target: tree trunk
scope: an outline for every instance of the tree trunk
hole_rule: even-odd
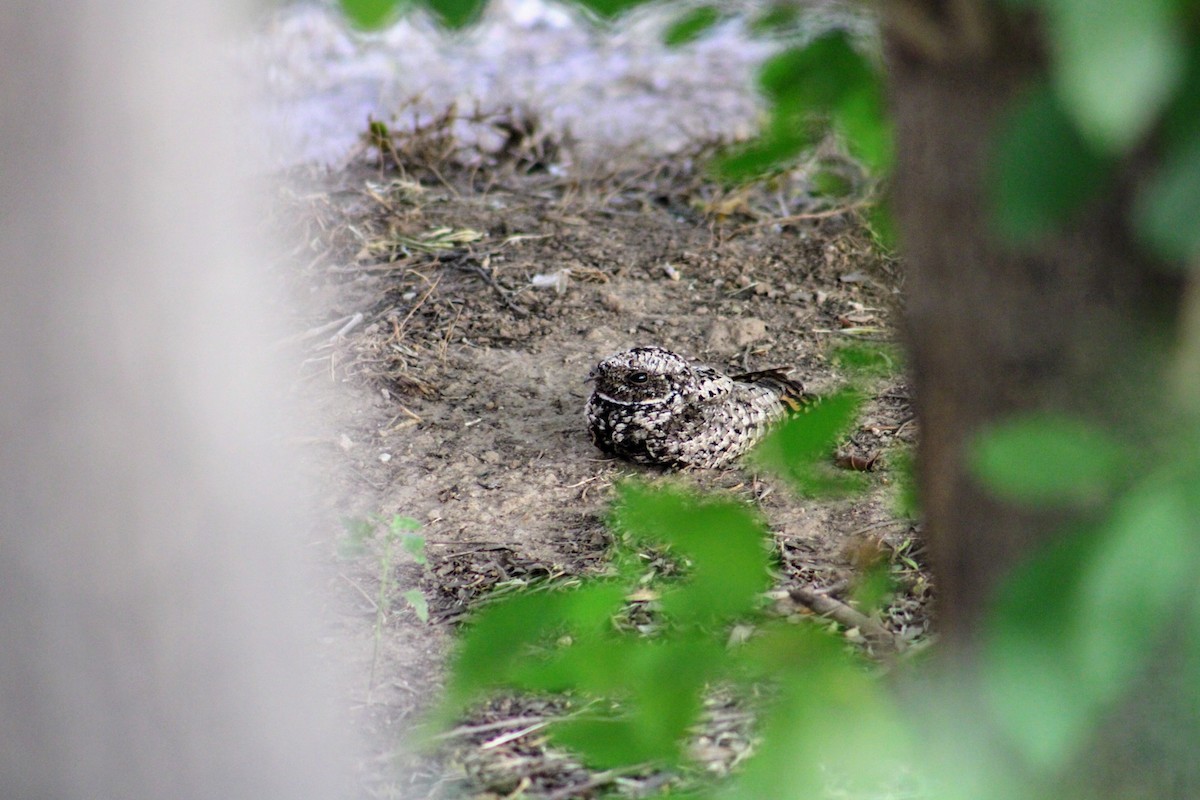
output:
[[[1042,68],[1034,41],[999,24],[988,25],[986,40],[970,48],[953,25],[941,27],[941,44],[920,43],[895,16],[885,37],[898,151],[893,198],[908,270],[905,327],[921,431],[919,489],[939,586],[939,624],[951,643],[968,644],[998,580],[1019,560],[1053,537],[1065,521],[1060,515],[1038,514],[996,500],[970,476],[965,459],[970,441],[987,426],[1021,412],[1053,409],[1111,425],[1133,425],[1161,362],[1152,357],[1155,331],[1171,330],[1179,311],[1179,282],[1134,246],[1124,222],[1128,191],[1117,191],[1085,208],[1067,229],[1044,240],[1031,252],[1009,248],[991,231],[985,194],[989,148],[998,119]],[[940,3],[933,1],[921,4],[931,20]]]
[[[995,499],[970,475],[967,462],[970,441],[988,426],[1024,411],[1054,410],[1135,432],[1162,391],[1162,338],[1173,333],[1180,313],[1181,283],[1135,247],[1124,219],[1137,166],[1126,164],[1115,188],[1083,209],[1066,229],[1046,238],[1031,252],[1007,248],[990,229],[985,194],[989,149],[997,123],[1023,88],[1046,71],[1031,28],[997,22],[997,3],[894,0],[886,4],[885,43],[898,153],[893,199],[908,271],[905,328],[920,431],[918,487],[939,594],[938,622],[948,654],[959,663],[971,663],[993,592],[1012,567],[1060,534],[1066,515],[1033,512]],[[1148,674],[1104,723],[1088,753],[1071,770],[1075,789],[1059,796],[1200,797],[1195,710],[1179,700],[1181,653],[1165,645]]]

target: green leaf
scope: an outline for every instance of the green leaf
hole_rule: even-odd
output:
[[[827,778],[836,774],[840,790],[850,785],[859,791],[846,791],[845,796],[861,797],[885,796],[880,787],[894,782],[897,770],[912,757],[905,751],[912,736],[882,690],[881,685],[853,659],[847,656],[840,643],[806,627],[777,626],[766,629],[748,648],[754,664],[768,671],[778,684],[773,704],[763,717],[755,755],[747,761],[737,778],[716,795],[729,800],[786,800],[829,796]]]
[[[888,343],[862,344],[857,343],[844,345],[835,349],[831,358],[832,363],[855,378],[884,377],[895,375],[902,369],[901,355],[897,347]]]
[[[372,29],[381,27],[395,17],[402,8],[409,5],[409,0],[340,0],[341,7],[348,19],[356,26],[366,29]]]
[[[789,108],[777,105],[771,109],[771,116],[765,129],[755,139],[729,148],[714,160],[711,167],[717,178],[725,181],[738,182],[758,178],[787,167],[794,163],[801,153],[819,143],[823,135],[823,129],[810,117]]]
[[[1191,47],[1188,51],[1188,61],[1178,88],[1163,116],[1162,131],[1163,140],[1170,145],[1176,145],[1192,138],[1196,129],[1196,122],[1200,117],[1200,47]]]
[[[1035,766],[1048,770],[1060,765],[1080,748],[1099,710],[1098,700],[1079,680],[1079,656],[1068,630],[1081,580],[1080,565],[1096,548],[1095,531],[1085,530],[1067,536],[1023,565],[1004,583],[986,633],[985,696],[1010,742]]]
[[[441,24],[450,29],[461,29],[477,21],[482,14],[482,10],[486,6],[487,0],[420,0]]]
[[[554,725],[549,732],[552,739],[559,745],[575,751],[581,755],[584,761],[595,768],[606,769],[630,765],[653,759],[671,760],[673,748],[665,750],[646,746],[639,736],[641,732],[636,722],[626,719],[613,718],[609,719],[582,719],[570,720]]]
[[[392,518],[390,525],[392,532],[399,533],[419,530],[422,526],[420,522],[411,517],[397,515]]]
[[[402,597],[409,605],[422,623],[428,623],[429,617],[428,603],[423,593],[418,589],[412,589],[403,593]]]
[[[1094,527],[1072,534],[1016,572],[1003,589],[991,626],[985,663],[991,705],[1013,744],[1035,765],[1048,771],[1063,767],[1086,744],[1098,719],[1114,704],[1155,651],[1154,644],[1168,626],[1177,626],[1178,612],[1195,601],[1194,577],[1200,543],[1194,535],[1194,514],[1185,488],[1177,481],[1157,478],[1131,489],[1116,505],[1110,517]]]
[[[793,415],[769,434],[750,454],[751,463],[756,467],[776,473],[787,479],[802,493],[816,495],[847,491],[861,486],[864,479],[859,473],[836,473],[831,465],[834,447],[853,423],[861,403],[861,397],[854,390],[842,390]]]
[[[875,171],[883,172],[889,168],[892,160],[892,136],[885,112],[881,77],[874,65],[853,46],[849,34],[844,31],[834,31],[818,38],[803,47],[786,50],[765,62],[759,73],[760,88],[773,106],[773,114],[781,120],[791,121],[806,115],[827,118],[845,138],[850,152]]]
[[[918,518],[920,510],[914,457],[911,448],[905,447],[889,458],[893,479],[897,487],[895,501],[894,513],[899,516],[914,520]]]
[[[1105,499],[1122,480],[1133,458],[1122,445],[1101,431],[1074,418],[1045,414],[1025,416],[996,426],[977,438],[971,450],[971,464],[976,475],[998,495],[1013,501],[1046,506],[1094,503]]]
[[[1133,214],[1135,228],[1141,239],[1163,257],[1193,263],[1200,254],[1200,126],[1189,140],[1169,147],[1161,164],[1136,198]]]
[[[613,19],[638,6],[643,5],[650,0],[578,0],[579,5],[606,19]]]
[[[1154,652],[1153,644],[1167,626],[1175,626],[1178,610],[1191,603],[1194,593],[1198,544],[1193,512],[1184,489],[1176,481],[1156,480],[1135,488],[1119,502],[1104,528],[1095,555],[1084,565],[1078,611],[1075,622],[1078,627],[1078,650],[1081,667],[1078,677],[1102,700],[1114,700]]]
[[[603,720],[582,720],[552,727],[549,732],[554,740],[578,750],[589,763],[602,767],[635,764],[648,761],[678,762],[688,730],[696,723],[702,708],[703,692],[709,681],[725,672],[728,660],[723,646],[709,634],[699,635],[689,632],[661,641],[628,638],[599,643],[578,659],[579,679],[573,688],[586,695],[620,699],[620,713]],[[610,739],[615,735],[623,740],[616,743]]]
[[[428,563],[425,551],[426,542],[425,537],[416,534],[406,533],[401,537],[401,544],[403,548],[413,559],[419,565],[424,566]]]
[[[889,204],[885,200],[870,205],[865,214],[866,222],[873,240],[879,249],[885,254],[893,254],[899,249],[899,236],[897,226]]]
[[[845,197],[853,191],[853,182],[840,172],[828,169],[821,169],[813,174],[811,179],[813,194],[820,196],[838,198]]]
[[[760,87],[768,99],[775,102],[796,104],[811,112],[834,109],[848,94],[854,93],[878,81],[872,69],[861,54],[854,48],[846,31],[834,31],[818,38],[803,47],[790,48],[768,59],[760,69],[758,78]]]
[[[615,517],[618,527],[636,539],[666,544],[692,563],[686,582],[663,594],[662,607],[665,614],[680,623],[733,618],[756,607],[758,595],[769,588],[767,533],[760,519],[746,506],[733,502],[706,498],[675,490],[652,490],[636,484],[621,486]]]
[[[357,557],[365,551],[365,542],[374,536],[375,526],[371,520],[360,518],[343,518],[341,522],[346,534],[337,540],[337,551],[340,558],[347,559]]]
[[[862,162],[876,174],[885,174],[891,169],[894,157],[893,133],[889,117],[885,110],[880,79],[876,73],[871,71],[867,80],[845,96],[834,112],[835,127],[844,135],[850,153]]]
[[[620,608],[624,598],[624,590],[616,584],[596,582],[568,591],[521,594],[487,607],[475,617],[463,636],[451,670],[453,678],[446,694],[445,708],[452,712],[468,703],[485,690],[500,686],[520,686],[519,677],[527,683],[540,677],[530,670],[532,647],[549,643],[552,637],[568,632],[578,639],[594,637],[611,626],[611,618]]]
[[[674,47],[689,43],[699,38],[722,19],[723,15],[718,7],[706,5],[695,8],[678,18],[668,27],[663,36],[663,40],[666,45]]]
[[[796,25],[801,17],[799,9],[787,1],[770,6],[764,11],[751,19],[748,26],[751,33],[757,35],[769,35]]]
[[[1100,4],[1089,0],[1044,0],[1055,84],[1066,108],[1089,142],[1102,152],[1117,154],[1127,151],[1142,138],[1167,104],[1182,75],[1186,59],[1186,45],[1173,0],[1109,0]]]
[[[997,129],[987,186],[994,223],[999,233],[1014,243],[1028,244],[1061,226],[1084,202],[1097,195],[1110,179],[1112,164],[1089,148],[1051,90],[1043,85],[1033,89],[1012,109]]]

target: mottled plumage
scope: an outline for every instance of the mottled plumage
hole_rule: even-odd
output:
[[[586,408],[591,439],[602,451],[639,463],[706,468],[718,467],[745,453],[790,408],[798,408],[803,394],[802,388],[777,369],[728,377],[707,366],[694,366],[677,354],[659,347],[639,347],[610,356],[599,363],[589,376],[596,384]]]

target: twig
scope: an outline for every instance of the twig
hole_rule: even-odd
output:
[[[360,323],[363,313],[359,312],[310,329],[301,333],[290,336],[275,342],[273,347],[277,348],[315,338],[331,331],[338,330],[344,328],[357,318]]]
[[[467,303],[463,303],[459,305],[458,312],[448,328],[442,342],[439,355],[439,363],[444,363],[446,358],[446,353],[448,345],[454,329]]]
[[[480,724],[460,726],[448,731],[438,734],[432,738],[439,740],[473,735],[515,726],[527,725],[533,723],[548,723],[556,720],[558,718],[549,718],[541,716],[522,716]]]
[[[781,217],[776,217],[744,225],[731,232],[730,237],[737,236],[756,229],[773,225],[784,225],[802,221],[824,219],[839,216],[870,205],[872,201],[862,200],[853,203],[817,212],[811,212]]]
[[[499,285],[489,270],[477,264],[462,264],[460,268],[476,273],[490,286],[496,291],[505,305],[516,314],[520,317],[525,317],[529,315],[528,310],[511,300],[507,291]]]
[[[359,593],[370,604],[372,611],[378,611],[378,605],[375,600],[368,595],[365,590],[343,573],[338,573],[338,577],[342,579]]]
[[[480,745],[478,749],[483,750],[493,749],[509,742],[522,738],[528,734],[546,727],[551,722],[547,720],[543,720],[532,724],[521,729],[503,734]]]
[[[429,287],[418,300],[399,324],[394,329],[394,338],[399,342],[402,338],[402,334],[406,325],[417,311],[423,306],[440,282],[440,276],[431,283]]]
[[[815,613],[833,620],[849,628],[856,628],[872,641],[888,645],[897,651],[903,649],[902,642],[878,622],[853,608],[827,595],[819,593],[805,587],[796,587],[789,590],[789,596]]]
[[[365,318],[363,312],[357,312],[340,328],[330,341],[331,343],[342,340],[343,338],[362,323]]]
[[[910,524],[907,520],[889,519],[873,523],[855,530],[844,538],[850,539],[877,529],[902,525],[906,526]]]

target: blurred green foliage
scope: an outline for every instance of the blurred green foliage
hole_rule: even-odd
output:
[[[817,495],[843,493],[863,488],[867,480],[862,473],[835,470],[829,462],[830,454],[854,421],[862,404],[858,391],[846,389],[821,400],[777,426],[755,449],[748,460],[757,467],[785,478],[802,494]]]
[[[667,766],[686,762],[684,747],[690,732],[700,720],[705,694],[718,685],[729,687],[762,710],[764,735],[761,750],[736,782],[715,790],[714,797],[780,797],[781,779],[793,783],[786,796],[799,797],[820,784],[822,769],[845,768],[862,779],[864,772],[854,753],[870,751],[880,774],[871,778],[883,782],[906,754],[899,713],[859,656],[849,653],[840,638],[810,627],[767,621],[756,613],[771,582],[769,536],[758,514],[741,502],[711,498],[675,488],[651,489],[636,482],[620,486],[612,524],[627,548],[661,547],[684,564],[683,576],[646,583],[643,576],[624,568],[616,577],[558,591],[523,594],[480,611],[464,631],[451,669],[452,681],[435,722],[445,725],[491,691],[566,692],[585,704],[584,711],[548,727],[551,740],[580,754],[590,765],[603,768],[644,764]],[[664,621],[651,636],[613,623],[632,594],[644,595],[648,588],[659,595],[652,608]],[[745,645],[728,644],[732,623],[753,620],[757,631]]]
[[[1067,416],[1040,414],[1012,420],[992,428],[974,443],[972,462],[975,472],[993,491],[1013,501],[1033,505],[1105,505],[1126,480],[1137,462],[1129,449],[1104,431]]]
[[[849,152],[876,173],[886,173],[892,163],[892,143],[890,126],[885,113],[881,69],[855,43],[846,31],[833,30],[805,44],[788,47],[767,60],[759,71],[759,86],[771,109],[770,119],[757,139],[739,146],[716,161],[717,173],[726,179],[745,180],[787,167],[831,129],[841,136]]]
[[[903,356],[898,347],[891,343],[855,343],[837,346],[831,355],[831,362],[855,382],[872,378],[887,377],[899,374],[903,371]]]
[[[664,43],[670,46],[680,46],[696,40],[725,17],[718,5],[703,5],[685,13],[667,28],[663,36]]]
[[[1113,162],[1090,148],[1048,84],[1040,84],[1028,90],[1002,122],[994,146],[995,150],[989,172],[990,190],[997,228],[1012,242],[1032,243],[1061,226],[1087,200],[1095,197],[1111,181]]]
[[[653,491],[634,483],[620,488],[613,524],[631,547],[659,545],[686,565],[687,579],[661,582],[655,610],[665,621],[660,635],[648,637],[612,623],[633,591],[647,589],[637,574],[629,573],[563,590],[522,594],[481,611],[464,632],[451,672],[452,678],[439,719],[450,720],[489,691],[502,688],[533,692],[570,692],[575,696],[606,701],[596,711],[550,727],[551,739],[582,754],[593,766],[608,767],[646,762],[679,763],[686,732],[698,719],[706,686],[733,675],[735,663],[725,646],[729,623],[750,613],[770,583],[763,522],[745,505],[674,490]]]

